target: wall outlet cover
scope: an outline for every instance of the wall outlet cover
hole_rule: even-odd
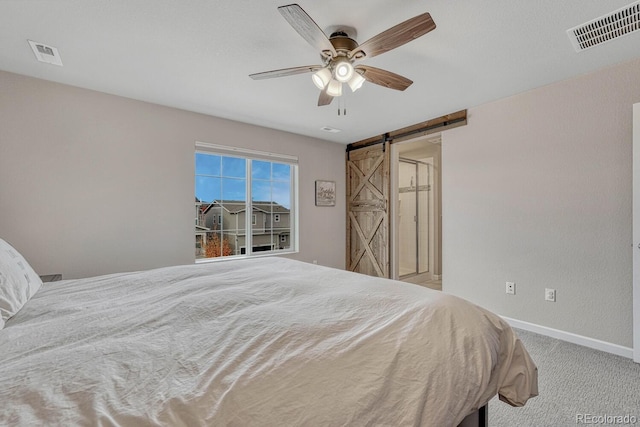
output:
[[[545,299],[546,301],[555,302],[556,300],[556,291],[555,289],[545,288]]]
[[[515,282],[506,282],[506,293],[511,295],[515,295]]]

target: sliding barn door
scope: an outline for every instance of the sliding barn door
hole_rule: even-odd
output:
[[[347,152],[347,175],[346,179],[347,207],[347,256],[346,265],[348,270],[375,276],[389,277],[389,142],[366,147]]]

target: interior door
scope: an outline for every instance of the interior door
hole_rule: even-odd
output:
[[[346,183],[347,207],[347,254],[346,265],[348,270],[380,277],[390,277],[389,258],[389,143],[387,142],[353,150],[347,153]]]
[[[632,210],[633,222],[632,226],[633,240],[632,248],[633,254],[633,326],[633,355],[635,363],[640,363],[640,103],[633,105],[633,170],[632,193],[633,201]]]

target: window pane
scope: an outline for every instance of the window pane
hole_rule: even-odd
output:
[[[287,209],[290,209],[291,205],[291,195],[290,182],[289,181],[285,182],[272,182],[272,201],[278,204]]]
[[[222,195],[221,199],[226,202],[229,201],[239,201],[246,202],[246,179],[222,178]]]
[[[255,202],[267,202],[271,201],[271,181],[265,181],[253,180],[252,183],[252,200],[255,204]]]
[[[291,187],[290,181],[291,175],[291,166],[286,164],[261,161],[252,161],[252,200],[254,212],[261,216],[262,220],[257,222],[252,229],[252,252],[285,250],[290,248],[289,235],[291,231],[290,227]],[[268,169],[272,174],[267,174]]]
[[[217,257],[233,255],[234,253],[233,247],[231,246],[230,239],[230,234],[221,232],[210,232],[206,233],[206,243],[204,247],[204,258],[215,258]]]
[[[208,175],[221,176],[221,156],[199,153],[195,153],[195,175]]]
[[[221,179],[212,177],[204,176],[196,176],[195,181],[195,196],[199,201],[209,203],[215,200],[219,200],[221,195]]]
[[[196,259],[206,258],[205,250],[206,234],[207,233],[198,233],[196,230],[195,241],[195,251]]]
[[[222,159],[222,176],[229,177],[246,178],[246,160],[241,158],[232,157],[228,157],[224,156]]]
[[[291,166],[286,164],[277,163],[273,163],[273,173],[272,175],[274,180],[288,181],[289,183],[291,176]]]
[[[223,256],[228,256],[240,254],[239,244],[241,243],[244,244],[244,237],[238,235],[238,233],[234,231],[229,231],[231,232],[223,233],[221,249]]]
[[[266,161],[252,160],[252,166],[251,164],[252,172],[252,179],[260,179],[267,180],[271,178],[271,167],[272,163]]]

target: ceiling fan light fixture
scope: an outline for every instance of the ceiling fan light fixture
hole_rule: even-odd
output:
[[[389,71],[370,66],[357,65],[357,71],[354,67],[355,61],[374,57],[399,47],[434,30],[437,26],[428,12],[417,15],[379,33],[360,44],[354,39],[355,31],[352,27],[338,26],[331,27],[331,31],[323,31],[311,17],[297,3],[278,7],[278,11],[298,34],[320,53],[321,65],[310,65],[286,68],[250,74],[250,79],[259,80],[295,75],[303,73],[310,73],[315,86],[321,90],[318,100],[317,106],[329,105],[334,97],[341,97],[343,83],[347,83],[354,92],[362,86],[364,80],[391,89],[403,91],[413,83],[410,79]],[[640,4],[640,0],[634,1]]]
[[[318,71],[312,75],[312,80],[318,89],[324,89],[329,83],[331,79],[331,71],[327,68],[323,68]]]
[[[338,59],[336,64],[334,67],[334,75],[335,79],[342,83],[346,82],[350,80],[354,73],[354,68],[347,58],[341,58],[343,59]]]
[[[352,92],[354,92],[360,88],[363,84],[365,82],[365,78],[359,73],[358,72],[354,72],[352,77],[348,82],[349,87],[351,88]]]
[[[329,83],[325,92],[329,95],[333,97],[338,97],[342,95],[342,83],[334,79],[332,79]]]

